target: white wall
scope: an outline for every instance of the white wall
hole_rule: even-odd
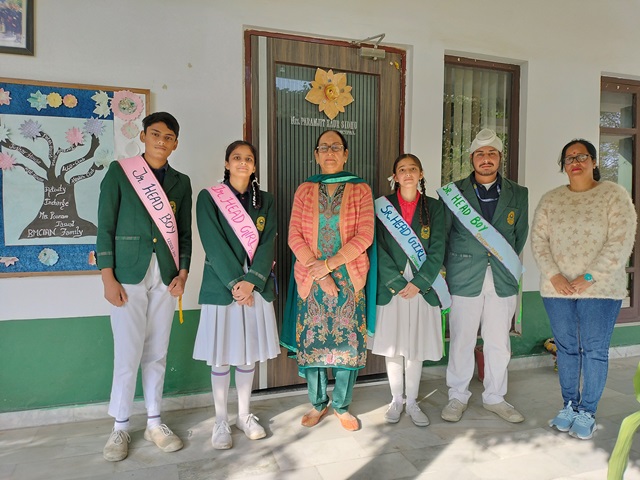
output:
[[[569,139],[579,136],[598,141],[599,85],[601,74],[640,79],[640,31],[635,24],[640,16],[640,3],[633,0],[602,1],[598,0],[486,0],[481,2],[464,0],[435,1],[411,0],[384,2],[379,0],[306,2],[285,0],[179,0],[60,0],[36,2],[36,57],[0,54],[0,76],[5,77],[151,89],[151,109],[172,111],[181,123],[180,146],[171,158],[172,165],[191,176],[194,193],[222,176],[224,148],[243,133],[243,29],[250,28],[281,31],[330,38],[356,40],[385,32],[385,43],[409,50],[405,148],[423,158],[431,195],[439,183],[441,145],[443,54],[455,54],[514,62],[522,65],[520,182],[529,187],[531,216],[541,194],[564,181],[556,163],[561,148]],[[0,320],[101,315],[108,313],[99,276],[57,276],[0,279]],[[193,264],[184,308],[196,308],[204,254],[195,233]],[[538,274],[529,250],[526,246],[524,290],[537,290]]]

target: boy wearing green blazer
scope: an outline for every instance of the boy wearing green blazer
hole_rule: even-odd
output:
[[[111,304],[111,323],[114,340],[114,370],[109,412],[115,419],[115,425],[102,454],[107,461],[120,461],[127,457],[130,437],[127,431],[135,393],[138,368],[142,370],[142,383],[148,419],[144,437],[166,452],[182,449],[182,441],[161,420],[160,416],[168,343],[177,300],[183,293],[189,270],[191,251],[192,190],[189,178],[169,165],[168,158],[178,145],[179,123],[170,113],[156,112],[144,118],[140,140],[146,145],[143,156],[112,162],[101,184],[98,212],[97,261],[102,275],[105,297]]]
[[[470,176],[442,188],[440,192],[445,204],[448,238],[445,258],[446,278],[452,298],[450,316],[450,353],[446,376],[449,389],[449,402],[440,415],[444,420],[454,422],[460,420],[471,395],[468,387],[474,371],[474,350],[480,325],[484,346],[484,390],[482,397],[484,408],[513,423],[523,422],[524,418],[515,408],[504,400],[507,389],[507,369],[511,355],[509,331],[516,308],[518,288],[522,266],[518,257],[524,247],[528,232],[528,189],[500,176],[499,172],[503,146],[499,137],[491,129],[482,129],[471,144],[470,157],[474,170]],[[451,195],[447,204],[447,193],[457,188],[455,195]]]

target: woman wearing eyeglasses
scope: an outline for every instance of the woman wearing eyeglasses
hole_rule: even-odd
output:
[[[327,412],[329,400],[327,393],[327,370],[332,367],[335,384],[332,399],[333,410],[344,428],[351,431],[360,429],[357,418],[348,411],[358,370],[365,366],[367,337],[367,306],[365,291],[369,262],[366,250],[373,243],[375,223],[371,189],[362,179],[344,170],[348,157],[347,141],[340,132],[331,130],[323,133],[317,140],[314,155],[322,174],[311,176],[296,190],[290,221],[288,243],[294,255],[294,276],[289,291],[281,343],[297,353],[297,360],[301,375],[306,377],[312,409],[303,416],[302,425],[309,427],[316,425]],[[375,309],[375,296],[372,302]]]
[[[531,240],[533,253],[541,273],[540,289],[557,347],[557,360],[563,407],[549,425],[580,439],[590,439],[596,429],[595,413],[606,383],[609,344],[622,301],[627,295],[627,278],[625,267],[634,245],[637,217],[631,198],[624,188],[610,181],[600,181],[600,174],[596,161],[597,152],[593,144],[583,139],[576,139],[568,143],[562,150],[559,163],[570,183],[552,190],[543,196],[536,210],[533,222]]]

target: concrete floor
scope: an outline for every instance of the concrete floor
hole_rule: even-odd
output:
[[[309,407],[305,392],[255,396],[252,409],[268,432],[266,439],[251,441],[232,425],[234,448],[224,451],[214,450],[210,443],[214,412],[212,406],[168,411],[162,418],[184,441],[185,449],[174,453],[164,453],[143,439],[144,415],[133,416],[129,457],[122,462],[110,463],[102,459],[102,451],[113,423],[108,418],[0,431],[0,479],[90,479],[95,480],[122,479],[177,480],[218,479],[390,479],[536,479],[606,479],[608,459],[616,438],[621,419],[640,408],[633,391],[632,379],[640,356],[611,359],[607,384],[597,415],[598,430],[592,440],[581,441],[549,428],[547,423],[562,405],[556,372],[550,366],[511,371],[507,399],[525,415],[525,423],[511,425],[481,407],[481,385],[475,378],[472,382],[473,397],[460,423],[447,423],[440,419],[440,410],[448,401],[442,368],[424,368],[421,386],[421,406],[431,420],[430,427],[415,427],[406,415],[395,425],[384,424],[383,416],[390,397],[387,383],[367,384],[356,387],[351,411],[361,420],[362,430],[355,432],[345,432],[334,415],[329,415],[311,429],[300,426],[300,419]],[[633,446],[625,479],[640,479],[640,441]],[[231,423],[235,421],[235,403],[230,404]]]

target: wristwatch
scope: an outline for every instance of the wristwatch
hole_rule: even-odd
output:
[[[593,283],[595,283],[595,281],[590,273],[585,273],[584,275],[584,279],[588,282]]]

